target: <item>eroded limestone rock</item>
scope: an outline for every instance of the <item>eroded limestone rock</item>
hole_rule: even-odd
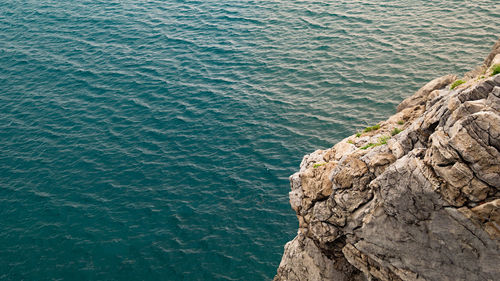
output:
[[[449,75],[431,81],[398,106],[398,112],[386,121],[379,123],[380,128],[361,135],[348,137],[330,149],[320,150],[304,157],[299,171],[290,177],[291,187],[290,202],[299,219],[299,231],[297,237],[287,244],[275,280],[498,280],[500,270],[500,75],[481,78],[500,55],[500,39],[481,68],[483,72],[470,72],[467,83],[451,91],[449,86],[457,77]],[[391,137],[395,129],[400,132]]]

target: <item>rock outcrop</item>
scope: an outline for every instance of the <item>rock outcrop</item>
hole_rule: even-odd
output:
[[[298,172],[291,176],[290,204],[297,214],[299,228],[297,236],[286,244],[283,257],[274,280],[467,280],[500,280],[500,74],[492,75],[492,65],[500,62],[500,39],[482,66],[466,75],[467,82],[450,90],[450,85],[456,80],[455,76],[449,75],[433,80],[399,105],[396,114],[387,120],[345,139],[329,149],[316,151],[304,157]]]

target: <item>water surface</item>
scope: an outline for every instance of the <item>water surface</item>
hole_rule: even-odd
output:
[[[269,280],[275,274],[284,246],[296,233],[297,221],[288,203],[288,176],[296,170],[304,154],[320,148],[327,148],[360,128],[381,121],[394,112],[396,105],[430,79],[449,73],[461,74],[483,61],[498,36],[499,6],[495,1],[244,1],[187,0],[147,1],[74,1],[68,0],[22,1],[2,0],[0,6],[0,280]]]

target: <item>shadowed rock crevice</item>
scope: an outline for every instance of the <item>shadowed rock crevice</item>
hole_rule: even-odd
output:
[[[500,75],[490,76],[491,64],[500,61],[500,39],[482,67],[467,74],[465,83],[450,91],[450,84],[457,80],[455,75],[443,76],[428,83],[398,106],[397,113],[379,124],[379,128],[348,137],[329,149],[316,151],[304,157],[299,171],[290,177],[291,185],[290,202],[297,215],[299,226],[297,237],[287,244],[275,280],[496,280],[500,274],[500,166]]]

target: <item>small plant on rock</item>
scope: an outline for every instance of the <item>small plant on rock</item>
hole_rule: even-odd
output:
[[[383,136],[379,138],[377,145],[380,145],[387,144],[387,140],[391,139],[390,138],[390,136]]]
[[[394,136],[400,133],[402,130],[396,127],[391,131],[391,135]]]
[[[363,132],[367,132],[374,131],[380,129],[380,125],[376,124],[378,125],[375,125],[370,127],[366,127],[363,131]]]
[[[370,148],[370,147],[374,147],[382,145],[387,144],[387,142],[390,138],[390,136],[383,136],[379,138],[377,143],[370,143],[360,148],[364,150]]]
[[[376,144],[372,143],[368,143],[368,144],[360,148],[364,150],[365,150],[371,147],[376,146]]]
[[[493,67],[492,75],[490,76],[493,76],[500,73],[500,64],[495,64]]]
[[[313,168],[317,168],[322,166],[326,164],[327,163],[317,163],[313,165]]]
[[[458,86],[465,83],[467,81],[461,80],[457,80],[451,84],[450,89],[452,90]]]

